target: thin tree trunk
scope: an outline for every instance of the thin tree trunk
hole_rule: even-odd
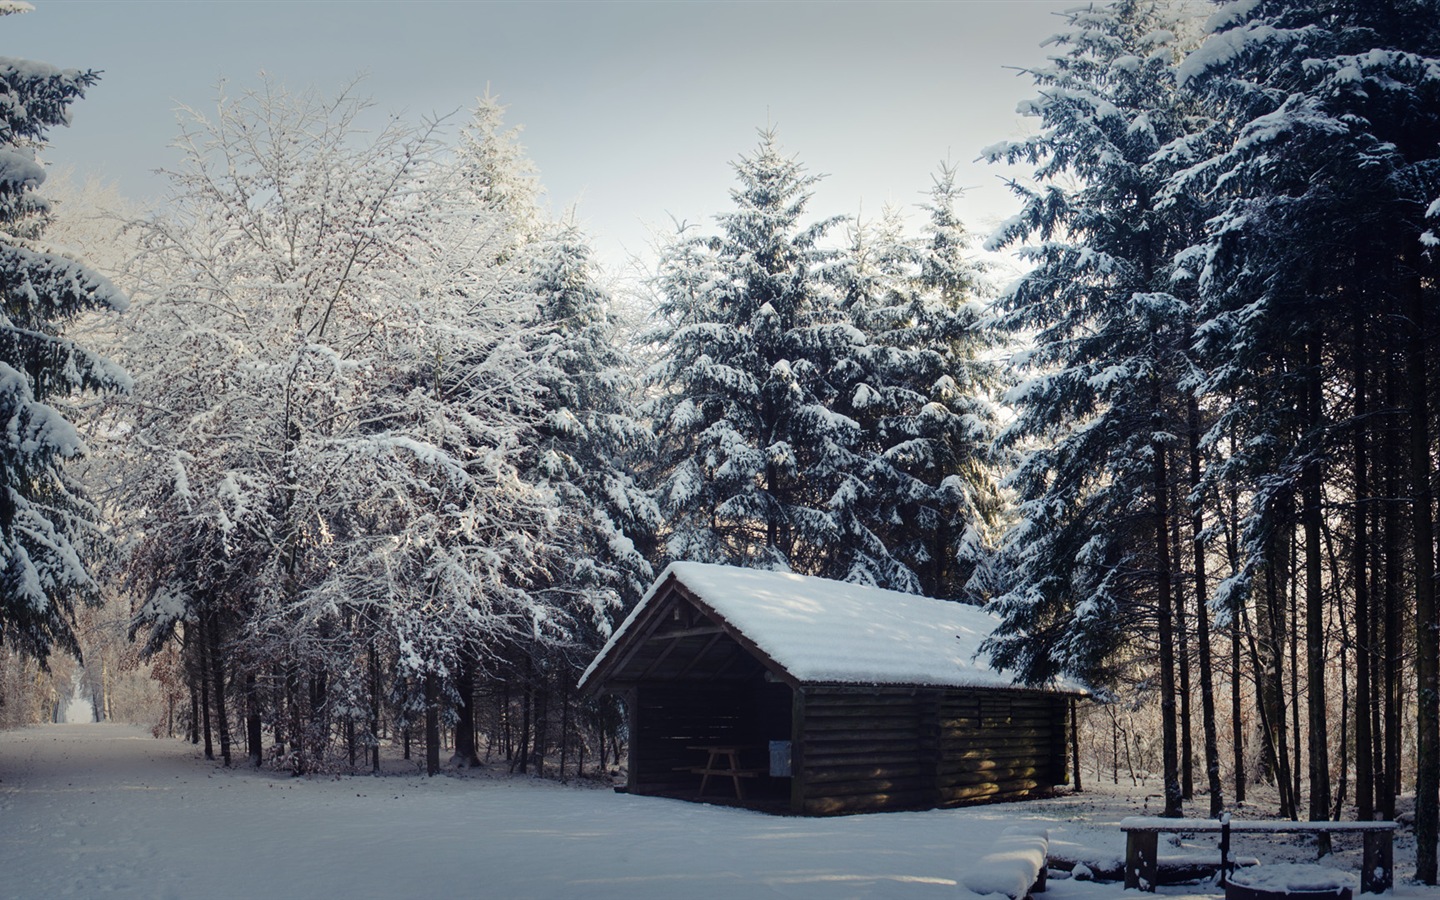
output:
[[[539,675],[535,715],[534,734],[534,755],[537,776],[544,776],[545,759],[548,752],[550,689],[549,681],[543,670]]]
[[[1374,819],[1374,758],[1372,753],[1371,712],[1374,702],[1371,689],[1372,644],[1373,636],[1370,618],[1368,566],[1370,554],[1368,524],[1370,507],[1367,450],[1368,408],[1365,351],[1364,315],[1357,292],[1355,296],[1352,358],[1355,426],[1353,440],[1354,507],[1353,512],[1353,569],[1356,647],[1356,797],[1358,818],[1362,821]]]
[[[451,759],[451,764],[461,768],[474,768],[480,765],[475,743],[474,664],[469,654],[462,654],[457,673],[456,688],[459,694],[458,721],[456,727],[455,749]]]
[[[1179,487],[1177,483],[1171,505],[1171,545],[1174,564],[1173,578],[1175,603],[1175,627],[1179,688],[1178,697],[1180,736],[1180,755],[1182,799],[1188,801],[1194,798],[1194,770],[1192,716],[1192,696],[1190,670],[1189,628],[1187,620],[1185,580],[1181,565],[1183,543],[1181,533],[1182,503],[1179,497]]]
[[[1292,777],[1283,665],[1286,645],[1286,595],[1282,580],[1277,576],[1276,565],[1285,565],[1284,536],[1277,536],[1273,543],[1276,562],[1268,566],[1266,571],[1268,610],[1268,643],[1271,648],[1271,665],[1267,666],[1265,701],[1270,710],[1269,724],[1277,779],[1280,783],[1281,815],[1294,819],[1298,817],[1298,793]]]
[[[1071,747],[1074,770],[1074,792],[1082,792],[1080,749],[1078,735],[1078,728],[1077,701],[1073,696],[1070,701],[1070,731]]]
[[[432,671],[427,671],[424,676],[426,763],[426,775],[433,777],[440,772],[440,737],[439,720],[440,688],[438,675]]]
[[[530,739],[532,712],[533,686],[533,668],[532,661],[527,653],[525,669],[525,678],[522,687],[522,719],[518,745],[517,757],[518,765],[513,767],[517,771],[523,774],[528,772],[528,758],[530,750]]]
[[[1416,878],[1431,886],[1437,883],[1437,839],[1440,835],[1440,637],[1437,633],[1434,569],[1435,551],[1434,546],[1431,477],[1432,473],[1429,420],[1426,304],[1418,271],[1418,252],[1406,250],[1409,271],[1406,276],[1411,334],[1407,365],[1407,378],[1410,395],[1410,462],[1413,505],[1412,521],[1416,635],[1417,762],[1415,819],[1416,857]]]
[[[1340,653],[1340,672],[1341,706],[1340,731],[1338,744],[1340,756],[1332,809],[1330,818],[1337,821],[1341,819],[1348,788],[1348,775],[1350,768],[1350,740],[1349,723],[1353,710],[1351,700],[1348,654],[1349,650],[1347,641],[1343,639],[1339,641]],[[1343,602],[1336,605],[1336,613],[1339,618],[1339,633],[1343,635],[1348,634]],[[1360,743],[1357,737],[1356,744]]]
[[[1289,670],[1290,686],[1288,696],[1290,707],[1289,720],[1292,732],[1291,746],[1293,751],[1292,780],[1292,796],[1296,802],[1295,815],[1299,815],[1298,804],[1302,796],[1302,773],[1304,769],[1302,758],[1302,737],[1300,703],[1301,693],[1299,683],[1299,649],[1300,637],[1298,560],[1299,556],[1296,545],[1298,532],[1292,524],[1287,545],[1287,569],[1286,594],[1289,606],[1288,629]]]
[[[198,744],[200,740],[200,697],[196,687],[193,683],[189,685],[190,699],[190,720],[188,724],[187,739],[192,745]]]
[[[210,671],[209,660],[210,650],[204,627],[197,621],[197,643],[199,650],[198,678],[201,686],[201,702],[204,732],[204,751],[205,759],[210,760],[214,759],[210,710]]]
[[[1118,786],[1119,765],[1120,731],[1118,716],[1114,710],[1113,704],[1106,704],[1112,723],[1112,783]]]
[[[1164,817],[1179,817],[1183,815],[1182,790],[1180,781],[1176,703],[1175,650],[1173,622],[1174,606],[1171,576],[1172,569],[1169,530],[1167,452],[1165,447],[1157,441],[1150,446],[1154,456],[1153,475],[1153,500],[1155,507],[1156,572],[1159,607],[1159,650],[1161,673],[1162,752],[1164,775]],[[1158,381],[1154,387],[1153,404],[1154,413],[1158,418],[1161,409]]]
[[[1203,505],[1198,496],[1192,500],[1191,525],[1195,590],[1197,601],[1196,619],[1205,763],[1210,801],[1210,816],[1217,819],[1223,811],[1223,792],[1220,773],[1209,614],[1206,557],[1203,535],[1204,531]],[[1198,403],[1192,395],[1188,400],[1187,414],[1189,438],[1190,483],[1192,492],[1199,490],[1201,477],[1199,441],[1201,424]]]
[[[368,649],[370,676],[370,719],[369,723],[371,767],[372,773],[376,774],[380,773],[380,730],[381,690],[382,684],[377,645],[372,641]]]
[[[1233,591],[1231,610],[1231,714],[1235,792],[1236,804],[1246,801],[1246,772],[1244,748],[1245,725],[1242,706],[1241,673],[1242,658],[1241,645],[1242,591]],[[1228,485],[1226,547],[1230,573],[1239,571],[1238,524],[1238,491],[1233,481]],[[1232,432],[1230,439],[1231,456],[1235,455],[1235,440]],[[1260,672],[1256,669],[1255,678],[1260,679]]]
[[[1326,821],[1330,816],[1331,788],[1325,681],[1325,658],[1326,640],[1321,533],[1322,472],[1317,447],[1301,473],[1301,516],[1304,540],[1306,643],[1308,765],[1310,776],[1309,817],[1311,821]],[[1317,330],[1308,340],[1305,406],[1308,430],[1314,436],[1322,425],[1321,337]],[[1330,838],[1328,832],[1317,832],[1317,855],[1324,856],[1330,852]]]
[[[1385,489],[1387,512],[1383,521],[1383,540],[1385,544],[1384,575],[1382,596],[1384,615],[1384,777],[1378,799],[1381,815],[1389,821],[1396,815],[1396,798],[1402,788],[1401,779],[1402,653],[1401,608],[1399,592],[1402,577],[1404,504],[1400,496],[1401,486],[1400,438],[1394,420],[1382,433],[1384,448]],[[1393,365],[1386,368],[1385,396],[1387,409],[1398,409],[1398,373]]]
[[[275,708],[274,727],[275,756],[277,760],[284,758],[286,750],[286,731],[288,718],[289,700],[284,670],[279,664],[274,664],[271,673],[273,682],[281,687],[282,693],[278,700],[274,701]]]
[[[569,682],[568,674],[562,670],[560,675],[561,697],[561,715],[559,777],[562,783],[566,781],[570,728],[570,715]]]
[[[256,676],[250,671],[245,678],[247,752],[249,765],[256,768],[261,767],[263,760],[263,740],[259,693]]]
[[[1253,670],[1256,674],[1256,708],[1261,720],[1262,748],[1267,767],[1274,775],[1280,798],[1280,815],[1293,819],[1294,800],[1290,793],[1290,783],[1288,769],[1288,758],[1283,740],[1283,722],[1277,723],[1272,715],[1277,713],[1283,717],[1284,703],[1274,701],[1268,696],[1273,686],[1259,653],[1258,642],[1246,616],[1245,628]]]

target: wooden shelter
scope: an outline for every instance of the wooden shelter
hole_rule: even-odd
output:
[[[666,570],[593,661],[580,682],[584,691],[621,693],[629,716],[629,792],[732,802],[760,809],[811,815],[938,807],[1037,796],[1067,782],[1067,711],[1082,689],[1073,686],[1047,690],[1021,687],[977,657],[979,645],[998,620],[974,606],[799,575],[679,562]]]

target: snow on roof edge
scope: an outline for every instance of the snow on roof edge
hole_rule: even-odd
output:
[[[678,561],[665,569],[582,674],[579,684],[584,690],[672,578],[684,587],[730,628],[742,634],[796,681],[811,684],[862,685],[868,684],[917,685],[1044,691],[1088,695],[1085,686],[1063,679],[1042,687],[1017,683],[1011,673],[995,669],[980,657],[979,645],[998,623],[998,618],[972,605],[791,573]]]

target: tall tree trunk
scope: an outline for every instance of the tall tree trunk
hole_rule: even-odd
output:
[[[1286,595],[1284,581],[1276,570],[1277,566],[1285,565],[1285,536],[1277,535],[1272,541],[1273,561],[1266,566],[1267,610],[1261,621],[1266,625],[1265,642],[1268,646],[1264,679],[1265,686],[1263,702],[1268,709],[1269,742],[1280,792],[1281,816],[1298,819],[1298,798],[1292,777],[1288,738],[1286,692],[1284,677],[1284,660],[1286,644]]]
[[[457,672],[456,686],[459,696],[458,719],[456,730],[455,749],[451,759],[451,764],[461,768],[474,768],[480,765],[475,743],[474,672],[474,659],[469,653],[462,653]]]
[[[1374,758],[1372,754],[1371,712],[1374,704],[1370,681],[1372,661],[1373,634],[1370,620],[1369,583],[1368,572],[1370,557],[1368,527],[1370,508],[1367,449],[1368,421],[1364,314],[1357,291],[1355,295],[1352,359],[1355,427],[1353,437],[1353,469],[1354,489],[1352,565],[1353,569],[1356,647],[1356,797],[1358,818],[1362,821],[1374,819]]]
[[[369,736],[372,773],[378,774],[380,770],[380,729],[381,691],[382,685],[378,649],[373,639],[368,649],[370,676],[369,694],[370,703]]]
[[[1298,804],[1302,795],[1302,773],[1304,769],[1302,754],[1299,674],[1300,670],[1298,650],[1300,641],[1299,592],[1297,538],[1298,532],[1292,523],[1287,544],[1287,570],[1289,574],[1286,582],[1289,607],[1289,630],[1287,634],[1290,666],[1289,673],[1290,682],[1288,696],[1290,707],[1290,723],[1293,734],[1291,744],[1293,752],[1292,781],[1292,796],[1296,802],[1295,815],[1299,815]]]
[[[1411,329],[1407,368],[1410,405],[1410,468],[1413,503],[1412,524],[1415,583],[1417,738],[1416,804],[1415,809],[1416,877],[1429,886],[1437,883],[1437,839],[1440,835],[1440,637],[1437,632],[1434,574],[1434,548],[1431,480],[1432,472],[1429,422],[1426,303],[1418,270],[1418,250],[1406,250],[1407,273],[1405,277]]]
[[[1179,817],[1183,815],[1182,791],[1180,778],[1177,725],[1173,595],[1171,553],[1169,539],[1169,529],[1167,451],[1164,445],[1157,441],[1150,446],[1154,457],[1153,472],[1153,501],[1155,505],[1155,563],[1159,609],[1159,651],[1161,674],[1162,745],[1164,788],[1164,817]],[[1152,398],[1154,413],[1157,419],[1162,415],[1158,381]]]
[[[534,732],[534,756],[537,776],[544,777],[545,767],[545,760],[548,753],[549,726],[550,686],[546,671],[542,670],[537,677],[538,682]]]
[[[284,668],[277,663],[272,666],[271,674],[273,683],[280,686],[281,694],[279,698],[272,701],[275,707],[273,728],[274,734],[274,744],[276,759],[283,759],[286,751],[289,703],[288,686],[284,676],[285,672]]]
[[[1181,565],[1183,543],[1181,529],[1183,503],[1181,499],[1177,476],[1171,503],[1171,544],[1174,567],[1172,579],[1174,585],[1176,650],[1179,686],[1178,701],[1180,758],[1182,799],[1188,801],[1194,798],[1194,774],[1192,712],[1192,688],[1190,670],[1189,626],[1187,618],[1185,580]]]
[[[204,735],[204,755],[207,760],[214,760],[210,708],[210,669],[209,660],[210,650],[205,627],[197,620],[197,645],[199,650],[198,677],[201,687],[201,700]]]
[[[303,715],[300,692],[299,664],[295,662],[288,662],[285,669],[285,685],[289,722],[288,730],[290,742],[291,768],[297,774],[303,774],[309,770],[307,762],[307,749],[304,732]]]
[[[263,761],[263,740],[259,693],[256,675],[252,672],[248,672],[245,680],[247,753],[249,766],[259,768]]]
[[[426,756],[426,774],[432,777],[440,772],[440,730],[439,726],[440,688],[438,675],[432,671],[426,671],[424,678]]]
[[[561,696],[560,758],[559,763],[559,777],[563,784],[566,780],[570,731],[570,695],[568,670],[562,669],[559,676]]]
[[[1211,636],[1208,606],[1208,588],[1204,534],[1203,503],[1198,495],[1191,502],[1191,526],[1195,591],[1197,600],[1196,619],[1205,763],[1212,818],[1218,818],[1223,810],[1223,790],[1221,782],[1211,649]],[[1199,492],[1201,478],[1200,455],[1200,417],[1198,403],[1192,394],[1188,399],[1187,408],[1191,492]]]
[[[1261,723],[1262,749],[1266,768],[1274,777],[1279,795],[1281,815],[1294,819],[1293,811],[1295,804],[1290,792],[1290,781],[1288,775],[1288,759],[1283,742],[1283,723],[1278,723],[1271,717],[1277,714],[1283,716],[1284,705],[1269,696],[1271,690],[1275,688],[1260,655],[1258,642],[1246,616],[1244,624],[1253,670],[1256,674],[1256,707]],[[1260,622],[1265,622],[1262,615]]]
[[[1308,762],[1310,775],[1309,817],[1311,821],[1326,821],[1330,816],[1331,788],[1325,680],[1326,638],[1321,524],[1322,476],[1319,449],[1316,445],[1301,473],[1301,516],[1305,547],[1304,558],[1305,586]],[[1318,445],[1318,433],[1322,427],[1321,338],[1317,328],[1308,341],[1305,404],[1308,431]],[[1317,832],[1317,855],[1327,855],[1330,850],[1329,833]]]
[[[532,716],[533,686],[533,663],[527,652],[525,663],[525,675],[522,687],[522,718],[516,756],[518,764],[512,765],[512,769],[523,774],[528,771],[528,758],[530,750],[530,737]]]
[[[1388,820],[1396,815],[1396,798],[1401,790],[1401,732],[1403,679],[1402,674],[1402,624],[1399,592],[1402,579],[1403,543],[1405,506],[1401,498],[1401,438],[1397,431],[1398,423],[1392,419],[1389,426],[1383,431],[1386,508],[1382,531],[1385,545],[1384,574],[1382,595],[1384,616],[1384,777],[1378,799],[1381,815]],[[1386,368],[1385,396],[1387,409],[1398,409],[1398,372],[1392,364]]]
[[[1241,644],[1241,629],[1243,594],[1238,590],[1233,592],[1231,608],[1231,716],[1236,804],[1246,802],[1246,772],[1244,746],[1245,724],[1242,705],[1241,674],[1242,659]],[[1238,523],[1238,489],[1232,480],[1227,487],[1227,511],[1226,546],[1229,571],[1233,574],[1239,570]],[[1232,432],[1230,439],[1231,457],[1235,455],[1235,440]],[[1257,668],[1254,673],[1257,680],[1262,676]]]

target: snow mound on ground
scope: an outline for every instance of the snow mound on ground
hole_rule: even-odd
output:
[[[1336,891],[1347,887],[1358,893],[1359,880],[1356,874],[1314,864],[1285,863],[1262,865],[1243,870],[1237,870],[1229,879],[1236,885],[1264,891],[1286,892],[1301,891]]]
[[[1048,831],[1044,829],[1024,829],[1012,826],[1003,832],[991,852],[982,857],[961,879],[963,886],[978,895],[1000,894],[1017,900],[1026,896],[1045,867],[1048,847]]]

